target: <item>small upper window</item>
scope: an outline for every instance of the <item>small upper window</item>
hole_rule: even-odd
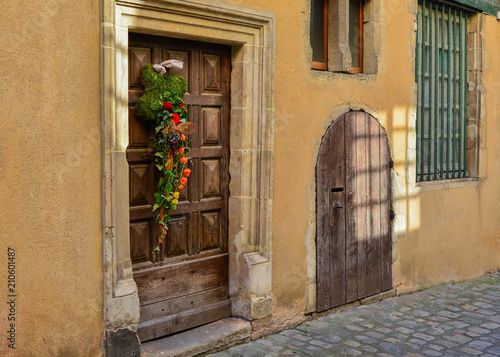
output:
[[[363,57],[363,5],[361,0],[349,0],[349,45],[351,54],[352,64],[351,73],[362,73]]]
[[[312,68],[316,69],[327,70],[327,54],[328,50],[327,43],[328,31],[327,27],[328,7],[328,0],[312,0],[311,5],[310,39],[313,54],[312,61]]]
[[[322,0],[311,0],[310,37],[310,42],[312,50],[312,68],[315,69],[336,71],[354,73],[363,73],[363,0],[340,0],[336,1]],[[331,22],[329,30],[329,18]],[[350,51],[344,51],[347,47]]]

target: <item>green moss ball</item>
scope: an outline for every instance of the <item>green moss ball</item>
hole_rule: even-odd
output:
[[[155,121],[158,113],[162,106],[162,93],[156,90],[148,90],[142,97],[138,99],[135,109],[135,113],[138,118],[145,121]]]
[[[183,97],[187,90],[187,84],[185,78],[179,75],[171,74],[172,75],[168,75],[165,79],[165,87],[168,91],[177,93],[181,98]]]
[[[141,77],[140,81],[143,86],[147,89],[166,90],[165,83],[165,78],[162,73],[158,72],[154,69],[152,64],[148,64],[143,67],[141,73]]]

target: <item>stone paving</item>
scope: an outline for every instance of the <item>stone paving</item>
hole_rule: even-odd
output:
[[[399,296],[370,305],[362,305],[351,310],[318,318],[291,329],[231,348],[225,351],[209,355],[213,357],[221,357],[300,356],[376,356],[380,357],[455,356],[474,356],[493,357],[500,356],[500,273],[494,273],[467,282],[442,285],[412,294]]]

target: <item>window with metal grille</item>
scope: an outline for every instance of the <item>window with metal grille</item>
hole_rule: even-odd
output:
[[[416,159],[417,181],[427,181],[445,179],[464,178],[469,176],[466,169],[467,89],[467,33],[468,15],[466,10],[438,2],[422,0],[419,4],[417,22],[416,65],[416,78],[418,86],[417,117],[417,148]]]

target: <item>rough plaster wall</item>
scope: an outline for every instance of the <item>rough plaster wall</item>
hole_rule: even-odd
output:
[[[100,85],[100,36],[99,1],[28,0],[2,3],[2,15],[0,19],[0,77],[3,85],[0,109],[1,126],[0,135],[0,247],[2,266],[6,266],[7,246],[17,249],[17,285],[17,343],[15,352],[6,348],[7,307],[4,303],[0,309],[0,356],[97,356],[102,354],[103,315],[102,212]],[[6,268],[0,271],[2,300],[6,295]]]
[[[329,115],[343,105],[354,103],[359,107],[372,108],[388,134],[395,165],[393,180],[396,216],[394,255],[394,285],[403,288],[432,283],[465,279],[500,267],[500,249],[499,245],[500,215],[497,205],[499,188],[498,179],[500,150],[494,141],[498,134],[498,109],[500,102],[498,83],[500,69],[491,64],[500,62],[500,50],[495,45],[499,40],[499,24],[492,16],[487,17],[487,48],[490,64],[485,75],[485,87],[487,91],[488,119],[488,175],[477,188],[470,187],[421,193],[416,196],[410,195],[407,174],[411,173],[412,163],[408,158],[408,147],[413,145],[414,135],[407,130],[414,125],[415,115],[414,86],[414,40],[416,1],[383,0],[384,24],[382,36],[380,65],[378,75],[356,76],[314,71],[310,69],[309,26],[309,1],[235,1],[231,2],[272,11],[277,14],[275,148],[273,235],[273,319],[276,324],[286,324],[307,310],[306,290],[314,291],[313,281],[307,281],[307,272],[315,268],[315,259],[311,248],[315,233],[315,168],[319,144],[332,119]]]

